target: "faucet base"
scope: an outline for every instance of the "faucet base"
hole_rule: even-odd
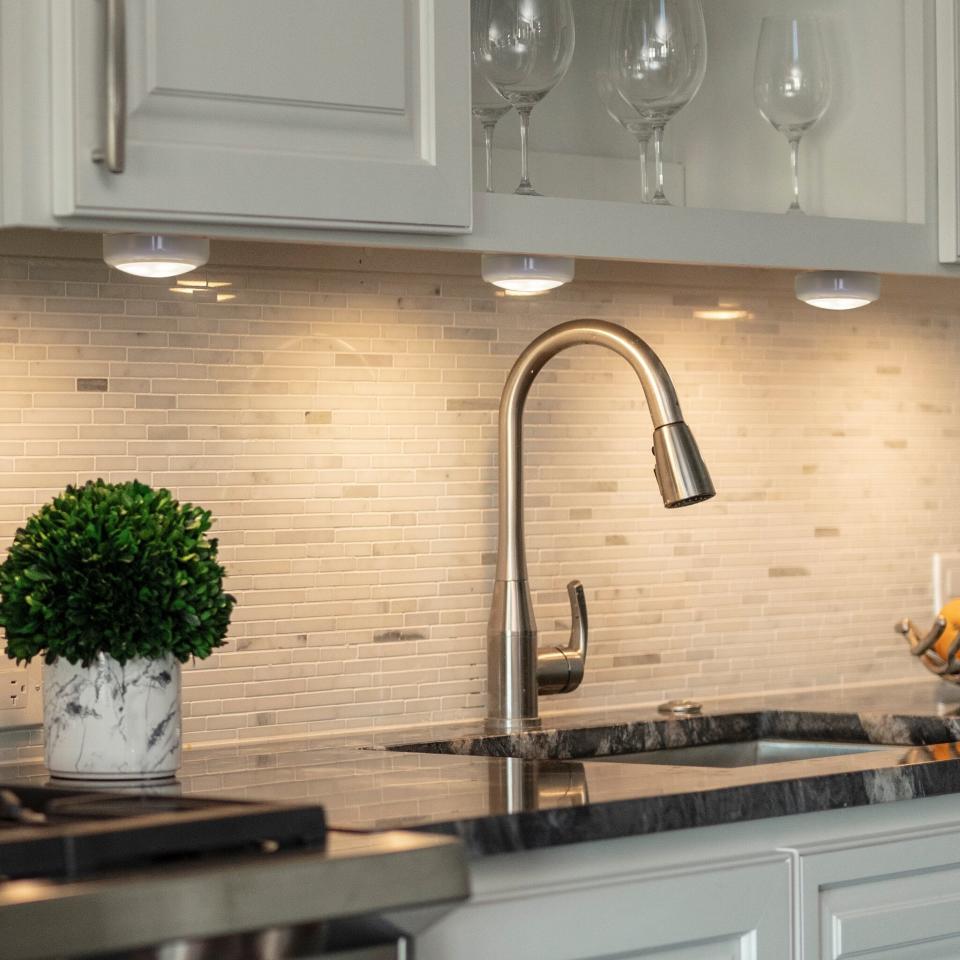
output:
[[[513,719],[488,717],[485,722],[485,731],[491,734],[500,735],[506,735],[542,729],[542,722],[540,718],[523,718]]]

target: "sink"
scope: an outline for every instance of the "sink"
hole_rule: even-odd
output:
[[[607,763],[651,764],[725,768],[751,766],[861,754],[924,742],[892,729],[884,731],[886,743],[876,743],[856,714],[818,713],[795,711],[748,712],[601,723],[590,726],[531,730],[510,734],[487,734],[392,745],[387,748],[392,751],[550,761],[599,761]]]
[[[838,742],[775,739],[771,738],[665,749],[591,758],[598,762],[631,763],[730,768],[813,759],[888,750],[890,745]]]

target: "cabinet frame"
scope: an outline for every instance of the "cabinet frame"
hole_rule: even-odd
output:
[[[960,58],[960,11],[957,0],[936,0],[935,12],[936,26],[936,113],[937,135],[937,203],[939,258],[942,263],[954,263],[960,260],[960,98],[958,94]]]

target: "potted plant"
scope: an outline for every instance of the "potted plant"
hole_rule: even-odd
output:
[[[7,655],[21,664],[43,655],[43,703],[46,763],[53,777],[134,780],[173,777],[180,760],[180,664],[191,658],[204,658],[223,644],[235,599],[223,591],[223,569],[217,561],[217,540],[206,537],[212,521],[209,512],[191,504],[179,504],[166,489],[155,490],[137,481],[113,484],[99,480],[68,488],[30,518],[18,533],[0,570],[0,623],[5,629]]]

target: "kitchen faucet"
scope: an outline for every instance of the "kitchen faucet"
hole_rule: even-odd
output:
[[[538,336],[522,353],[507,376],[499,407],[498,549],[495,581],[488,630],[488,729],[504,733],[539,727],[538,695],[569,693],[583,681],[588,635],[587,608],[582,584],[576,580],[567,585],[573,621],[568,645],[538,649],[538,635],[527,579],[523,526],[522,416],[529,389],[545,364],[562,350],[579,345],[601,345],[620,355],[631,365],[641,382],[653,425],[653,450],[656,476],[665,508],[683,507],[713,497],[716,492],[692,434],[683,419],[674,387],[660,359],[646,343],[623,326],[599,320],[585,319],[561,323]]]

